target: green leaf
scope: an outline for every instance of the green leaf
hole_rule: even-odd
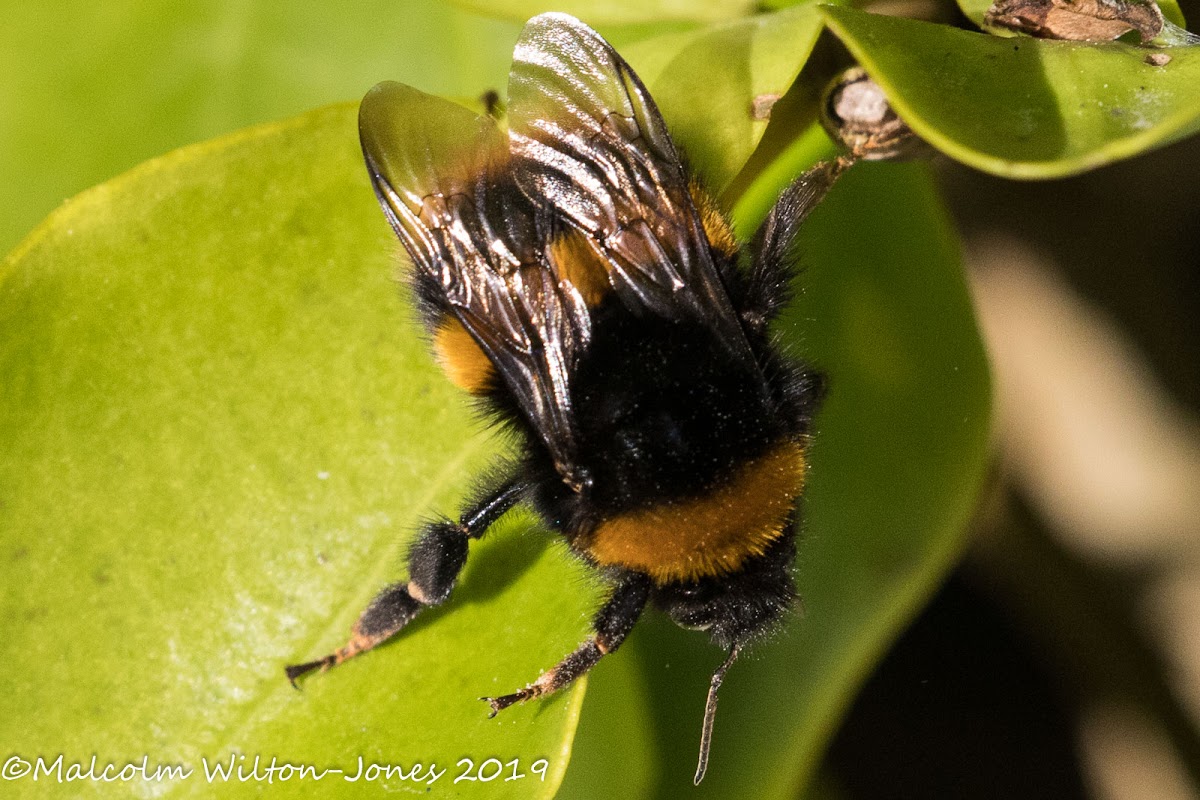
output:
[[[961,162],[997,175],[1022,178],[1052,178],[1080,172],[1175,141],[1200,130],[1200,47],[1153,51],[1118,43],[1100,44],[994,37],[932,24],[824,6],[827,23],[882,88],[901,117],[930,144]],[[1144,61],[1148,52],[1167,52],[1172,60],[1160,68]]]
[[[453,795],[454,764],[462,757],[551,760],[549,778],[493,783],[488,795],[550,796],[565,769],[583,687],[488,721],[476,696],[520,687],[579,643],[599,596],[581,568],[519,516],[478,544],[455,597],[386,646],[290,691],[279,667],[335,648],[376,589],[402,573],[402,548],[418,519],[433,510],[452,513],[474,473],[499,448],[436,369],[389,279],[395,249],[359,163],[351,109],[335,108],[170,155],[75,200],[55,215],[0,268],[0,488],[0,546],[9,687],[0,733],[14,753],[128,761],[197,764],[233,752],[352,769],[355,760],[451,767],[432,792]],[[798,578],[807,613],[737,666],[725,687],[710,772],[700,794],[738,797],[748,785],[778,797],[801,785],[856,684],[955,555],[982,471],[988,408],[986,371],[949,228],[920,167],[863,166],[847,176],[805,230],[805,293],[780,329],[791,346],[831,375],[832,391],[819,421]],[[649,616],[622,651],[598,669],[579,762],[565,792],[676,795],[691,782],[707,675],[720,658],[702,639]],[[172,787],[174,796],[207,795],[200,775]],[[340,796],[347,787],[327,781],[288,786]],[[230,790],[255,794],[253,781]],[[742,219],[752,229],[762,208]]]
[[[793,83],[809,56],[824,23],[813,1],[787,10],[639,42],[621,50],[650,90],[676,141],[686,153],[689,162],[715,194],[724,189],[745,164],[766,130],[767,116],[754,114],[755,99],[782,96]]]
[[[190,779],[132,789],[178,797],[210,797],[199,761],[242,755],[354,771],[358,761],[449,768],[429,796],[471,795],[479,784],[453,784],[459,758],[517,760],[526,779],[493,782],[486,796],[550,797],[565,770],[584,686],[490,719],[480,696],[519,689],[584,639],[598,594],[581,568],[519,514],[477,545],[452,602],[418,621],[394,642],[291,689],[282,665],[319,656],[345,642],[351,625],[376,591],[404,574],[403,549],[422,517],[453,511],[500,443],[469,414],[469,402],[439,374],[394,280],[397,246],[371,193],[358,149],[354,108],[339,106],[176,152],[79,196],[57,211],[0,266],[0,572],[6,682],[0,725],[5,754],[107,763],[183,764],[197,771]],[[406,788],[398,777],[350,785],[336,776],[275,786],[282,794],[338,797]],[[20,796],[62,797],[62,785],[25,780]],[[222,796],[257,795],[270,787],[253,781],[223,786]],[[131,785],[88,783],[87,791],[126,798]],[[545,782],[529,771],[542,756],[550,761]]]
[[[961,549],[987,461],[990,394],[987,367],[964,281],[954,232],[924,165],[865,164],[854,167],[814,213],[803,231],[801,296],[778,328],[790,350],[819,366],[829,377],[830,393],[816,423],[797,574],[804,610],[734,666],[723,685],[708,776],[694,792],[688,786],[695,764],[708,677],[723,657],[699,633],[683,631],[655,615],[642,621],[616,658],[637,658],[653,718],[648,724],[617,715],[613,697],[627,690],[608,674],[597,673],[584,706],[584,725],[608,712],[630,739],[650,738],[660,755],[659,782],[651,797],[741,798],[751,786],[755,798],[794,798],[812,776],[825,743],[861,680],[940,580]],[[575,789],[577,760],[590,776],[606,755],[581,736],[566,782]],[[604,785],[569,795],[575,799],[607,796]]]
[[[566,800],[650,797],[662,778],[662,744],[657,736],[644,666],[636,649],[625,646],[613,657],[603,659],[590,675],[584,707],[573,748],[571,761],[559,795]],[[690,782],[674,781],[671,789],[690,789]]]
[[[977,26],[982,28],[984,17],[994,0],[957,0],[959,7],[963,14]],[[1186,28],[1186,22],[1182,12],[1176,0],[1158,0],[1158,5],[1168,21],[1182,28]],[[1003,32],[996,32],[1003,37]]]
[[[102,3],[67,0],[46,3],[4,2],[0,35],[0,177],[0,253],[4,253],[65,198],[165,151],[253,124],[294,115],[323,104],[356,99],[381,78],[401,79],[426,91],[455,96],[477,96],[488,88],[503,89],[519,25],[475,18],[437,2],[409,0],[381,3],[366,0],[298,5],[252,0],[209,0],[203,3],[180,3],[167,0],[114,0]]]
[[[450,4],[478,13],[523,22],[542,12],[557,11],[570,14],[592,25],[618,25],[649,22],[710,21],[734,18],[751,13],[757,6],[756,0],[603,0],[559,0],[550,4],[544,0],[449,0]]]
[[[736,233],[741,240],[749,240],[787,186],[807,169],[818,162],[830,160],[838,155],[839,147],[830,137],[819,121],[814,121],[804,128],[769,163],[738,198],[730,213]]]

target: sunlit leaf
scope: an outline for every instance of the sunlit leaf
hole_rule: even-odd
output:
[[[32,3],[4,1],[0,34],[0,227],[0,254],[5,252],[63,199],[165,151],[254,124],[294,115],[327,103],[354,100],[382,78],[403,80],[430,92],[469,97],[504,85],[519,24],[477,18],[430,0],[396,0],[386,3],[364,0],[296,5],[255,0],[209,0],[203,3],[180,3],[167,0],[114,0],[102,3],[65,0]]]
[[[710,21],[728,19],[751,13],[756,7],[756,0],[559,0],[555,3],[544,0],[449,0],[451,4],[474,12],[522,22],[544,11],[557,11],[573,15],[592,25],[685,21]]]
[[[790,87],[807,60],[824,23],[813,2],[808,2],[787,10],[638,42],[621,51],[648,87],[693,168],[699,172],[713,191],[721,191],[745,164],[767,128],[770,105]]]
[[[1173,48],[1158,52],[1119,43],[1095,44],[988,36],[928,23],[869,14],[844,8],[824,7],[827,22],[861,64],[882,87],[899,114],[930,144],[964,163],[1001,176],[1045,178],[1077,173],[1175,141],[1200,130],[1200,48]],[[1146,60],[1150,53],[1169,53],[1170,62],[1158,67]]]
[[[428,796],[455,796],[459,758],[516,760],[526,779],[493,782],[486,796],[549,797],[565,769],[584,686],[490,720],[479,697],[521,688],[584,638],[596,596],[578,566],[520,515],[477,544],[452,603],[420,620],[394,642],[291,689],[282,665],[320,655],[341,644],[373,592],[404,574],[403,552],[419,520],[436,511],[451,513],[498,444],[469,414],[467,401],[438,372],[393,280],[396,245],[370,190],[358,151],[354,108],[339,106],[172,153],[78,197],[56,212],[0,268],[0,574],[6,691],[0,705],[0,736],[6,753],[118,763],[182,764],[196,771],[188,780],[133,786],[138,794],[211,797],[200,761],[245,756],[356,772],[358,759],[410,768],[416,762],[449,770]],[[397,776],[352,785],[337,776],[290,783],[294,796],[375,795],[409,785]],[[25,781],[19,796],[63,797],[62,785]],[[220,796],[260,796],[264,783],[234,781]],[[130,785],[89,783],[86,791],[127,798]],[[530,772],[538,757],[549,761],[545,782]]]
[[[367,184],[357,151],[352,109],[336,108],[173,154],[82,196],[52,216],[0,269],[0,491],[1,567],[10,689],[0,728],[12,751],[153,760],[190,765],[235,753],[354,770],[357,756],[385,764],[436,763],[449,770],[430,795],[485,790],[477,784],[453,787],[458,758],[518,760],[525,779],[492,783],[486,796],[550,796],[566,766],[583,689],[488,720],[477,696],[517,688],[572,649],[586,632],[599,587],[525,516],[514,518],[477,545],[453,600],[379,650],[291,690],[282,679],[281,664],[319,655],[338,645],[374,590],[403,573],[402,550],[419,518],[435,510],[452,513],[477,469],[502,445],[471,420],[467,403],[437,372],[392,282],[395,248]],[[920,167],[863,166],[853,170],[812,219],[805,234],[803,294],[780,329],[790,346],[830,375],[831,393],[819,419],[798,575],[806,611],[736,667],[725,687],[709,776],[695,796],[795,797],[855,686],[955,556],[982,471],[988,415],[988,380],[950,229]],[[564,797],[689,793],[707,677],[720,657],[703,639],[649,614],[625,648],[598,669],[575,770]],[[642,63],[677,138],[714,181],[741,165],[705,156],[705,137],[670,96],[672,69],[699,94],[712,59],[666,49]],[[711,41],[745,42],[750,74],[784,74],[783,61],[753,55],[783,27],[719,38],[736,23]],[[293,794],[343,796],[349,784],[331,779],[287,787]],[[771,191],[764,182],[739,219],[746,231],[764,214]],[[163,790],[174,796],[208,796],[199,774]],[[782,172],[828,146],[810,136]],[[550,761],[544,784],[529,771],[538,756]],[[258,793],[251,781],[225,791]]]

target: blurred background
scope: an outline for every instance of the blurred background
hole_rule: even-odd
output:
[[[947,203],[961,230],[973,291],[997,382],[994,474],[978,512],[966,558],[868,681],[833,742],[815,795],[851,798],[1198,798],[1200,790],[1200,277],[1200,136],[1076,178],[1026,184],[990,177],[940,158],[936,165]],[[329,103],[354,100],[384,75],[450,96],[472,97],[503,84],[519,26],[428,2],[346,3],[321,19],[248,3],[171,4],[167,2],[90,4],[67,0],[53,4],[4,3],[0,58],[0,250],[8,251],[60,201],[166,150]],[[894,1],[871,8],[947,21],[958,17],[950,5]],[[605,31],[616,43],[646,32],[632,27]],[[445,43],[455,57],[430,57],[431,44]],[[1195,1],[1181,3],[1188,18],[1200,19]]]
[[[1192,140],[1075,178],[1033,184],[1000,180],[944,160],[937,164],[942,186],[962,235],[979,318],[992,364],[996,390],[995,470],[989,495],[981,503],[967,557],[869,680],[834,743],[828,759],[832,780],[847,797],[1195,798],[1200,780],[1200,546],[1200,218],[1199,214],[1200,141]]]
[[[979,509],[965,559],[869,679],[829,750],[821,793],[845,797],[1200,798],[1200,359],[1200,141],[1195,138],[1074,178],[1021,183],[987,176],[941,157],[936,165],[944,195],[962,237],[966,264],[995,382],[994,476]],[[897,2],[888,11],[954,23],[954,8]],[[1200,12],[1193,3],[1180,3],[1187,19]]]

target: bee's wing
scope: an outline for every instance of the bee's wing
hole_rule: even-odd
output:
[[[607,263],[609,281],[623,303],[635,310],[673,319],[691,318],[716,328],[733,351],[752,357],[712,258],[680,158],[651,96],[627,63],[595,32],[571,16],[547,12],[528,21],[518,41],[509,83],[509,132],[517,183],[528,196],[550,202],[569,223],[586,235]]]
[[[360,139],[373,186],[388,218],[415,266],[437,287],[445,306],[480,345],[548,447],[565,479],[574,479],[574,442],[568,376],[590,333],[590,318],[578,293],[561,286],[546,265],[536,210],[511,181],[507,140],[491,119],[402,84],[389,82],[376,86],[364,97],[359,114]]]

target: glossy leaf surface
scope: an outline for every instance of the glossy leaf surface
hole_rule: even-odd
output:
[[[50,4],[0,0],[0,192],[0,254],[8,251],[47,213],[68,197],[166,151],[250,125],[291,116],[328,103],[354,100],[382,78],[403,80],[433,92],[471,97],[504,85],[519,24],[474,17],[435,0],[397,0],[384,4],[362,0],[302,6],[250,0],[213,0],[199,4],[152,0],[114,0],[104,3],[62,0]]]
[[[729,19],[751,13],[756,9],[754,0],[559,0],[553,4],[541,0],[449,0],[453,5],[478,13],[522,22],[544,11],[559,11],[573,15],[593,25],[644,23],[668,23],[678,21],[711,21]]]
[[[376,591],[404,574],[403,553],[416,525],[433,512],[452,513],[498,442],[470,418],[467,401],[438,372],[394,282],[396,247],[359,163],[354,108],[341,106],[179,151],[88,192],[61,208],[5,262],[0,277],[0,462],[4,657],[9,675],[0,728],[6,750],[26,758],[63,753],[68,760],[177,762],[196,770],[190,779],[153,785],[167,797],[210,796],[200,759],[261,758],[356,772],[357,761],[450,769],[429,796],[457,796],[473,784],[453,784],[459,758],[517,760],[526,779],[496,782],[487,796],[550,797],[564,769],[584,686],[490,721],[480,696],[516,690],[585,636],[595,593],[578,566],[518,516],[475,547],[452,606],[427,614],[393,643],[291,689],[282,665],[316,657],[343,643],[354,620]],[[395,776],[353,786],[336,776],[281,784],[230,783],[222,795],[340,796],[413,786]],[[60,797],[61,786],[22,783],[22,796]],[[549,761],[546,781],[529,773],[538,757]],[[98,784],[110,796],[129,796],[127,785]]]
[[[788,90],[808,58],[824,23],[814,3],[809,2],[791,9],[638,42],[621,51],[651,91],[676,140],[683,145],[687,159],[715,194],[723,190],[747,161],[767,128],[771,104]]]
[[[882,88],[902,118],[934,147],[971,166],[1006,177],[1049,178],[1081,172],[1178,140],[1200,129],[1200,47],[1153,51],[1120,43],[1096,44],[987,36],[928,23],[869,14],[844,8],[825,7],[823,11],[831,27]],[[1149,52],[1168,52],[1172,59],[1163,67],[1145,61]]]
[[[520,687],[576,645],[601,591],[528,517],[514,518],[477,546],[455,598],[383,648],[291,691],[280,666],[336,647],[374,591],[402,574],[404,545],[418,520],[433,510],[452,514],[475,472],[501,444],[471,420],[466,401],[439,375],[392,281],[395,249],[359,163],[352,109],[336,108],[175,153],[82,196],[54,215],[0,270],[0,373],[3,377],[0,478],[4,616],[13,622],[3,652],[15,677],[0,728],[15,753],[48,752],[190,764],[198,774],[166,789],[168,796],[207,795],[198,760],[237,753],[353,770],[357,761],[449,766],[431,796],[549,796],[566,766],[583,684],[568,695],[488,721],[476,696]],[[872,661],[912,613],[955,554],[982,470],[987,424],[987,377],[952,239],[927,177],[919,167],[861,167],[836,190],[805,231],[803,294],[781,329],[792,348],[830,374],[832,390],[820,419],[798,576],[806,611],[731,672],[723,697],[710,773],[699,795],[739,796],[747,785],[782,798],[804,783],[841,710]],[[720,658],[702,639],[649,615],[626,647],[602,666],[565,796],[689,793],[707,676]],[[712,65],[698,39],[680,38],[681,46],[639,60],[679,142],[713,181],[739,169],[745,157],[706,156],[706,128],[688,121],[687,92]],[[522,780],[452,785],[463,757],[520,759]],[[749,75],[787,73],[758,50],[775,32],[735,25],[705,34],[745,43]],[[349,783],[330,780],[269,786],[266,794],[343,796]],[[551,761],[544,785],[528,770],[539,755]],[[263,790],[252,782],[224,788],[230,794]],[[672,69],[678,69],[679,102],[670,100]],[[750,155],[753,128],[735,147]],[[744,229],[765,209],[748,205]]]

